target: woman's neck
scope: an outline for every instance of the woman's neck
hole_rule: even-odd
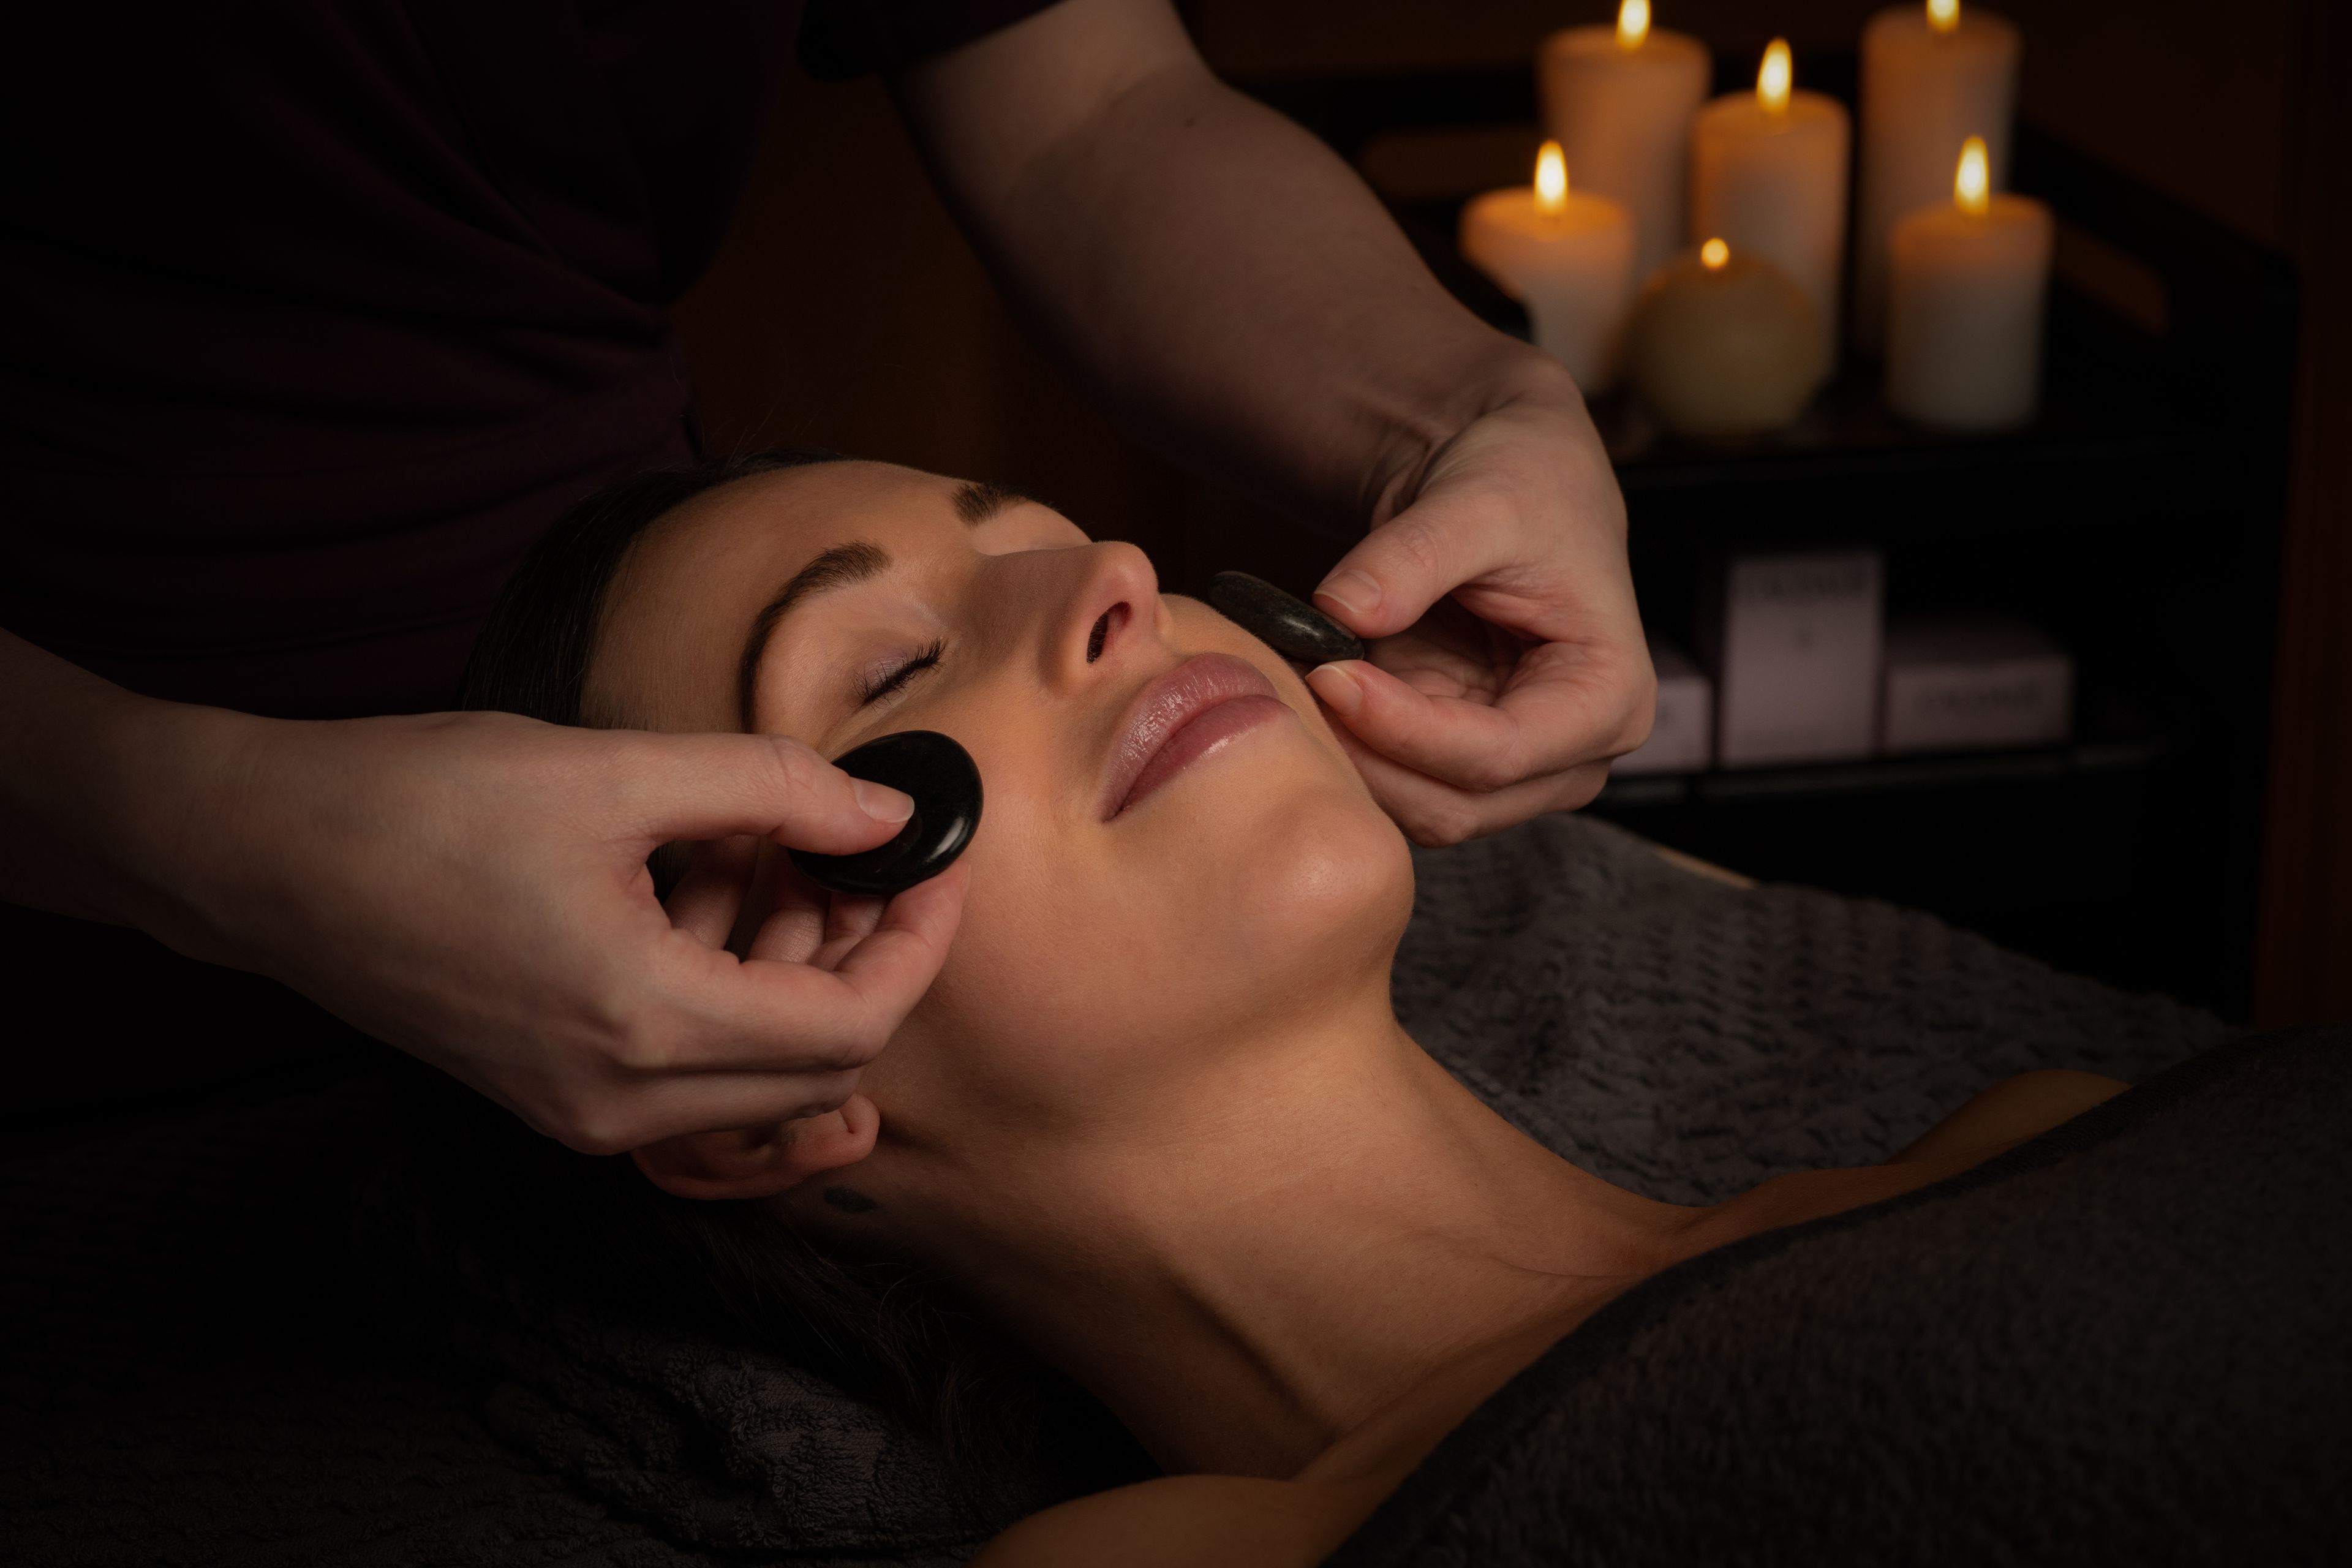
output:
[[[1642,1199],[1580,1172],[1517,1132],[1459,1086],[1405,1035],[1380,995],[1354,1010],[1250,1046],[1251,1074],[1153,1107],[1150,1139],[1115,1133],[1031,1142],[975,1160],[968,1149],[929,1191],[919,1244],[1003,1324],[1104,1400],[1170,1470],[1293,1477],[1454,1369],[1528,1343],[1500,1377],[1614,1292],[1663,1266],[1691,1212]]]

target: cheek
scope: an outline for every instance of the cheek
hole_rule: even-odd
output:
[[[995,786],[972,849],[972,886],[950,957],[896,1047],[877,1064],[875,1089],[996,1115],[1055,1117],[1132,1099],[1157,1073],[1192,1071],[1265,1028],[1329,1005],[1338,989],[1381,983],[1412,904],[1412,865],[1403,839],[1349,773],[1339,774],[1312,736],[1303,731],[1155,798],[1151,816],[1106,828],[1066,823],[1043,806],[1053,795]]]

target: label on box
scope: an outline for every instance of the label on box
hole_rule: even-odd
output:
[[[2071,658],[2052,639],[2028,626],[1996,621],[1925,620],[1896,623],[1887,634],[1883,745],[1890,753],[2016,748],[2063,744],[2071,734],[2074,673]]]
[[[1856,759],[1871,754],[1877,725],[1884,559],[1874,550],[1734,557],[1726,565],[1718,651],[1718,763],[1726,768]]]
[[[1655,716],[1650,736],[1643,745],[1613,762],[1612,774],[1627,775],[1703,771],[1711,762],[1714,725],[1714,683],[1689,656],[1669,644],[1652,643],[1650,652],[1657,680]]]

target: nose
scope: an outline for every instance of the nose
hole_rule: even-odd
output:
[[[1066,558],[1057,563],[1066,574],[1057,608],[1041,619],[1043,675],[1047,686],[1065,690],[1081,683],[1140,642],[1162,631],[1166,613],[1150,561],[1140,549],[1122,542],[1106,542],[1056,553]]]

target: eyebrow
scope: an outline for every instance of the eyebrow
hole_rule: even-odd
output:
[[[751,621],[738,664],[739,721],[746,733],[754,729],[760,669],[775,628],[793,607],[819,595],[874,579],[888,569],[892,559],[880,546],[866,541],[856,541],[826,549],[792,576]],[[989,481],[972,481],[960,486],[951,498],[952,510],[967,526],[977,527],[1012,506],[1031,502],[1031,498],[1015,489]]]
[[[992,481],[972,481],[961,485],[952,497],[952,506],[958,517],[968,525],[978,526],[1012,506],[1033,503],[1033,499],[1015,489]]]
[[[871,542],[856,541],[826,549],[797,572],[758,613],[750,624],[740,658],[738,675],[739,716],[741,729],[748,733],[754,728],[759,672],[774,629],[794,606],[815,595],[873,579],[887,569],[891,557]]]

